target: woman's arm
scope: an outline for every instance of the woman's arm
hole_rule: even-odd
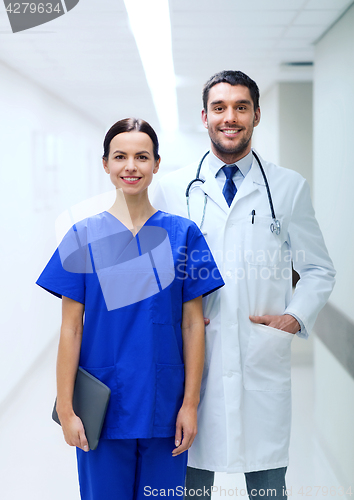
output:
[[[202,307],[202,297],[200,296],[183,304],[182,328],[183,347],[185,370],[185,387],[183,403],[177,417],[176,426],[175,442],[176,448],[172,451],[173,456],[179,455],[190,448],[197,433],[197,409],[200,398],[200,388],[204,362],[204,321]]]
[[[77,446],[85,451],[89,450],[88,444],[81,419],[74,414],[72,403],[74,386],[79,360],[82,338],[84,305],[74,300],[63,296],[62,299],[62,321],[57,362],[57,413],[62,426],[65,440],[71,446]]]

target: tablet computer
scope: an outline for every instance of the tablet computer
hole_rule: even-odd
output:
[[[73,408],[75,413],[82,421],[84,427],[90,450],[95,450],[98,444],[111,392],[109,387],[85,370],[79,367],[77,373],[74,389],[73,400]],[[51,418],[61,426],[56,409],[56,399]]]

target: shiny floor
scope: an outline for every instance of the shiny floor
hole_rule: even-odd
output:
[[[0,416],[0,500],[76,500],[80,498],[77,483],[75,451],[64,443],[59,426],[52,421],[50,417],[55,391],[55,366],[56,342],[50,346],[40,362],[27,378]],[[313,409],[313,370],[310,364],[293,366],[293,423],[290,456],[291,460],[287,475],[287,485],[290,499],[319,498],[347,498],[340,495],[339,484],[314,436]],[[243,474],[225,474],[217,473],[214,498],[247,498]]]

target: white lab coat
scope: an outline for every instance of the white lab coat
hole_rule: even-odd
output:
[[[302,321],[307,331],[311,331],[318,313],[325,303],[333,287],[335,273],[314,214],[307,182],[298,173],[261,160],[269,183],[276,215],[281,223],[281,235],[270,232],[272,220],[265,185],[260,169],[255,159],[229,209],[214,176],[209,172],[208,157],[204,161],[200,176],[205,179],[205,183],[190,190],[190,217],[200,226],[205,192],[208,196],[203,231],[225,281],[225,286],[204,299],[204,315],[212,320],[206,328],[206,352],[200,403],[198,410],[198,434],[189,452],[189,466],[215,471],[246,472],[277,468],[287,466],[291,418],[291,396],[290,361],[292,334],[269,327],[251,323],[249,315],[294,313]],[[197,163],[167,175],[157,184],[151,201],[156,208],[187,217],[185,193],[187,184],[196,176]],[[293,254],[294,266],[301,278],[293,295],[290,250]],[[252,210],[256,213],[252,223]]]

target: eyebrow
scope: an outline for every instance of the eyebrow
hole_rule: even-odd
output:
[[[235,101],[235,104],[246,104],[250,105],[252,104],[250,100],[243,99],[245,100],[241,100]],[[212,101],[210,104],[210,106],[214,106],[215,105],[224,103],[224,101],[222,100],[218,100],[216,101]]]
[[[144,153],[150,155],[150,153],[148,151],[144,150],[136,153],[138,155]]]
[[[119,153],[124,154],[126,155],[127,153],[123,151],[119,150],[117,150],[112,153],[113,155]],[[134,154],[139,155],[143,153],[150,155],[151,154],[147,151],[143,150],[144,151],[141,151]]]

